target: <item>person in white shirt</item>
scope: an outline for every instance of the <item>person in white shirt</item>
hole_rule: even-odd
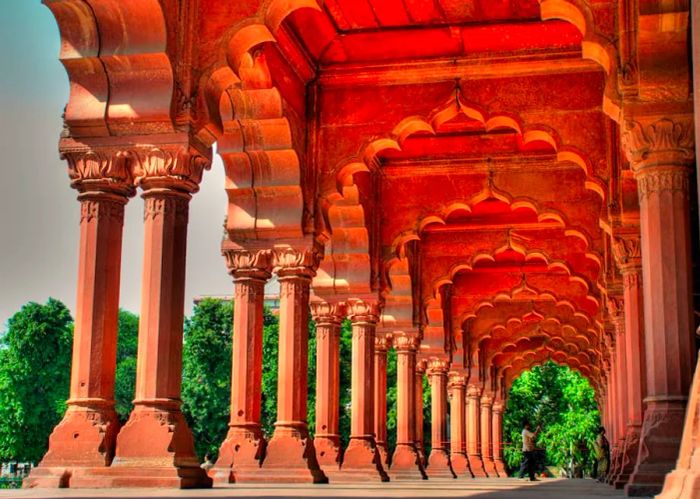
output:
[[[539,425],[534,432],[530,431],[530,426],[529,422],[525,422],[522,434],[523,445],[522,449],[523,453],[523,460],[519,472],[519,478],[523,478],[525,473],[527,473],[531,481],[537,481],[534,474],[535,464],[535,440],[541,429]]]

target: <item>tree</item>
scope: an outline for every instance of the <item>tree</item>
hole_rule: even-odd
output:
[[[278,349],[279,327],[278,318],[272,314],[269,308],[265,307],[264,311],[263,330],[263,360],[261,398],[261,425],[266,438],[269,440],[273,433],[277,410],[277,390],[278,368]]]
[[[121,422],[126,422],[132,409],[135,389],[138,340],[139,316],[121,309],[119,313],[115,385],[115,408]]]
[[[68,310],[60,301],[50,298],[45,305],[32,302],[26,304],[9,319],[7,329],[0,338],[0,462],[13,460],[37,462],[47,450],[48,437],[56,424],[61,420],[69,392],[72,337],[72,319]]]
[[[522,441],[521,434],[524,422],[529,421],[533,426],[542,425],[542,431],[538,438],[538,445],[546,449],[546,464],[567,468],[571,462],[580,467],[585,467],[591,464],[587,457],[592,451],[597,429],[600,424],[600,419],[593,388],[581,374],[566,367],[560,366],[550,361],[522,374],[512,385],[508,399],[507,409],[504,415],[504,438],[507,442],[504,448],[505,461],[510,468],[517,468],[522,458]]]
[[[230,410],[231,363],[232,322],[233,312],[231,302],[213,299],[205,299],[196,305],[192,316],[185,321],[184,334],[182,390],[183,412],[193,433],[197,453],[201,458],[207,453],[215,456],[227,433]]]

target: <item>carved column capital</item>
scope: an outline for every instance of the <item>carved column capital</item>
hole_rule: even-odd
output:
[[[61,158],[66,160],[68,164],[68,172],[72,187],[78,190],[81,194],[92,193],[109,193],[124,197],[132,197],[135,193],[133,182],[132,173],[127,156],[123,151],[116,147],[90,147],[76,142],[71,139],[63,139],[60,144]]]
[[[380,312],[380,303],[376,300],[368,300],[357,298],[351,298],[346,301],[347,307],[347,313],[350,320],[354,323],[364,322],[374,324],[378,323]]]
[[[423,376],[426,372],[427,366],[427,362],[424,360],[417,360],[415,370],[416,375],[419,376]]]
[[[502,414],[504,410],[504,405],[503,401],[499,400],[494,400],[492,407],[492,410],[494,414]]]
[[[639,233],[631,234],[617,235],[613,238],[612,249],[615,260],[618,267],[623,275],[626,270],[635,268],[641,268],[641,238]]]
[[[467,397],[476,399],[480,398],[482,391],[482,389],[477,385],[473,384],[469,384],[467,387]]]
[[[490,394],[485,394],[481,396],[480,402],[482,407],[487,406],[492,406],[493,402],[493,398]]]
[[[272,263],[272,256],[270,250],[251,251],[240,249],[224,249],[222,253],[226,261],[228,271],[235,279],[248,278],[256,278],[265,281],[271,277]]]
[[[692,164],[694,156],[694,132],[692,115],[683,115],[668,117],[626,117],[623,124],[621,137],[623,149],[635,173],[640,175],[646,168],[660,166],[664,167],[677,166],[687,168]]]
[[[449,364],[447,360],[433,358],[428,361],[427,366],[427,373],[429,376],[438,375],[447,375],[449,368]]]
[[[124,154],[132,161],[134,182],[145,190],[154,189],[169,189],[191,193],[197,192],[204,170],[209,169],[211,165],[211,149],[200,150],[186,141],[181,142],[176,141],[144,145],[135,145],[126,149]]]
[[[286,245],[279,245],[272,248],[272,263],[279,277],[283,278],[287,276],[304,276],[310,279],[314,276],[319,265],[323,257],[323,252],[321,248],[315,245],[309,249],[299,250]]]
[[[466,386],[466,380],[464,376],[458,373],[450,372],[448,380],[448,388],[450,389],[462,387],[462,388]]]
[[[375,340],[375,353],[378,352],[386,353],[388,350],[390,342],[390,336],[385,333],[376,333]]]
[[[310,309],[313,320],[319,325],[325,325],[340,326],[346,314],[346,307],[344,302],[328,302],[321,300],[315,300],[310,302]]]
[[[393,342],[395,349],[399,352],[414,352],[418,349],[419,345],[419,340],[416,335],[402,332],[397,334],[393,336]]]

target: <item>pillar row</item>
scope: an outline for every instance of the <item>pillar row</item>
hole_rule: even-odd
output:
[[[262,434],[261,423],[261,395],[264,295],[264,287],[271,274],[272,256],[270,251],[251,252],[243,250],[232,249],[224,251],[228,269],[234,280],[231,396],[229,428],[227,435],[220,448],[217,461],[210,474],[216,483],[226,483],[256,481],[258,470],[266,448],[266,442]]]

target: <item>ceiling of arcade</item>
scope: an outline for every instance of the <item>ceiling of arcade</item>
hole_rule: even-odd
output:
[[[454,367],[490,379],[506,377],[542,358],[555,358],[596,377],[602,357],[605,309],[611,283],[617,283],[610,248],[610,232],[622,219],[635,220],[636,187],[619,152],[619,129],[614,120],[617,84],[611,84],[620,60],[615,54],[621,2],[604,0],[281,0],[222,2],[218,0],[144,0],[137,10],[115,0],[103,1],[113,7],[93,13],[99,19],[132,10],[134,31],[99,45],[108,81],[116,82],[105,95],[127,99],[127,69],[137,75],[140,67],[157,76],[166,63],[154,53],[163,37],[166,56],[173,61],[174,98],[169,108],[146,93],[131,106],[144,122],[137,124],[124,107],[103,109],[101,120],[110,115],[109,134],[120,133],[120,111],[132,130],[171,111],[179,126],[207,146],[216,143],[227,172],[229,238],[243,244],[277,239],[322,241],[326,253],[313,286],[320,298],[381,296],[384,301],[384,324],[388,329],[421,331],[423,354],[451,357]],[[102,85],[92,73],[86,32],[63,47],[62,57],[73,83],[71,102],[84,102],[84,91]],[[73,136],[107,133],[97,118],[85,115],[86,107],[69,104],[65,118]],[[69,0],[56,0],[50,7],[65,27],[75,14]],[[145,23],[154,26],[160,8],[166,20],[163,31],[142,29]],[[489,361],[500,371],[485,373]],[[151,92],[165,79],[153,78]],[[176,33],[168,25],[186,26]]]

